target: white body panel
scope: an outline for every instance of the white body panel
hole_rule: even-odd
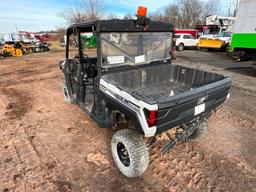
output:
[[[138,117],[141,124],[141,126],[144,132],[145,137],[151,137],[155,135],[156,131],[156,126],[150,127],[148,126],[146,118],[143,110],[144,108],[150,111],[156,111],[159,109],[158,108],[157,104],[151,105],[140,100],[138,100],[127,93],[126,92],[119,89],[113,85],[106,82],[105,80],[101,79],[100,80],[100,90],[112,97],[118,102],[122,103],[128,107],[136,113]],[[122,98],[123,99],[117,99],[116,95],[117,96],[118,96]],[[124,102],[127,101],[131,102],[132,103]]]
[[[226,17],[214,15],[206,17],[206,25],[219,25],[230,26],[228,25],[232,26],[234,24],[235,18],[233,17]]]
[[[237,14],[237,18],[234,25],[234,32],[237,33],[252,33],[252,32],[256,33],[256,0],[240,0],[240,2]]]

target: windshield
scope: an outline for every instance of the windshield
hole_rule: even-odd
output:
[[[101,40],[101,44],[102,62],[103,67],[112,67],[126,65],[136,65],[148,63],[155,61],[167,60],[171,58],[170,52],[172,47],[172,33],[168,32],[139,32],[127,33],[102,33],[100,36]]]
[[[218,35],[215,36],[222,37],[231,37],[231,33],[227,32],[222,32]]]
[[[182,35],[174,35],[174,38],[179,39],[181,36]]]
[[[204,31],[204,32],[205,35],[210,34],[214,34],[212,35],[217,34],[222,30],[217,26],[212,26],[210,27]]]

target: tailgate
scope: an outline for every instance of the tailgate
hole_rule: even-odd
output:
[[[161,99],[158,104],[157,130],[158,134],[159,133],[176,126],[194,119],[194,118],[205,115],[216,109],[220,105],[227,99],[231,85],[231,79],[227,77],[222,80],[200,87],[185,92],[174,96]]]

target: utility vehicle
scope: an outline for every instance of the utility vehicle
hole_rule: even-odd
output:
[[[222,75],[172,64],[171,52],[173,45],[173,26],[167,23],[150,20],[144,16],[137,15],[137,19],[123,20],[102,20],[71,25],[67,30],[66,60],[59,62],[60,67],[64,74],[63,92],[65,100],[71,103],[77,103],[101,128],[114,128],[115,132],[112,137],[111,144],[112,156],[119,170],[127,177],[138,177],[147,169],[149,162],[149,147],[156,144],[161,133],[165,132],[169,139],[162,151],[162,155],[173,147],[175,143],[195,138],[202,134],[207,126],[207,119],[228,97],[231,84],[231,79]],[[83,49],[81,34],[91,32],[96,36],[96,56],[90,56],[86,53],[93,51]],[[70,42],[75,43],[77,48],[76,52],[69,46]]]

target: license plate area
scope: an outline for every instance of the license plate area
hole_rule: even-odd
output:
[[[197,105],[194,109],[194,115],[197,115],[205,111],[205,103],[201,103],[203,104]]]

